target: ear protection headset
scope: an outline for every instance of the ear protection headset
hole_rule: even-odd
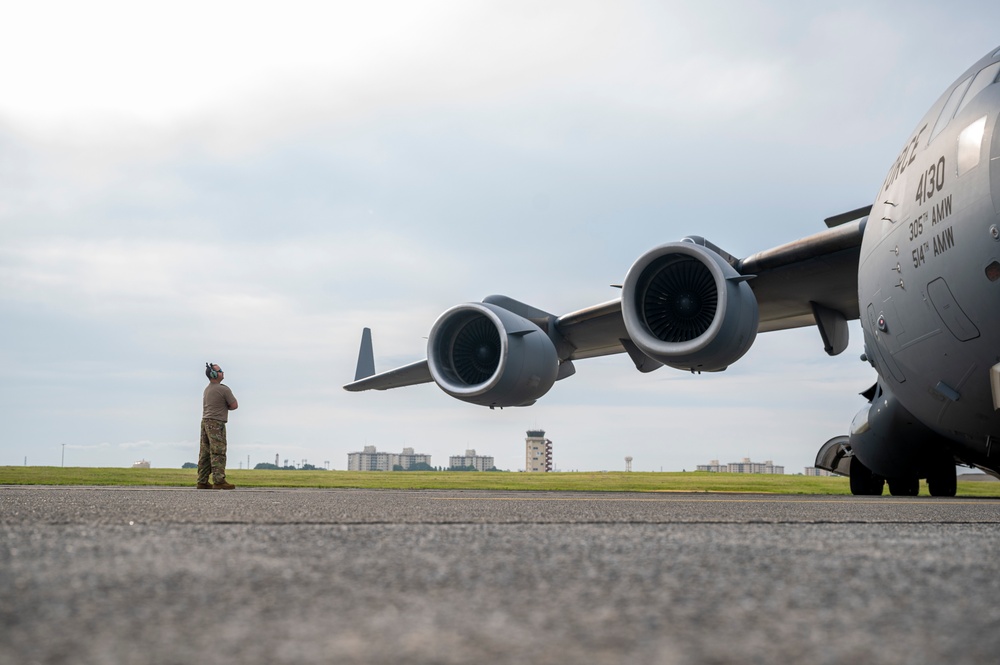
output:
[[[207,377],[211,379],[216,379],[219,375],[218,371],[213,368],[211,363],[206,363],[206,370],[205,372]]]

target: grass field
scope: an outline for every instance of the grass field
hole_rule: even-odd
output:
[[[228,480],[240,487],[303,487],[326,488],[488,490],[647,492],[660,491],[695,492],[753,492],[779,494],[812,494],[843,495],[850,494],[847,478],[813,477],[793,475],[758,475],[698,472],[587,472],[565,473],[461,472],[374,472],[234,470],[227,473]],[[0,467],[0,485],[61,485],[194,487],[196,471],[188,469],[154,469],[63,467],[8,467]],[[982,482],[959,482],[958,496],[1000,497],[1000,483]],[[921,483],[921,495],[927,495],[926,483]]]

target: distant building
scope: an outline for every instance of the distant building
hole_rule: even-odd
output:
[[[388,471],[392,469],[390,461],[390,454],[385,452],[378,453],[375,446],[365,446],[363,451],[349,453],[348,466],[348,470],[353,471]]]
[[[137,469],[151,469],[151,462],[144,460],[137,461],[132,464],[132,468]]]
[[[401,454],[397,455],[392,455],[393,459],[391,468],[398,466],[402,467],[404,470],[409,469],[415,465],[420,463],[431,466],[431,456],[429,455],[415,453],[413,448],[404,448]]]
[[[417,463],[431,464],[431,455],[416,454],[413,448],[404,448],[401,454],[378,452],[375,446],[365,446],[363,451],[348,453],[348,471],[392,471],[396,465],[407,470]]]
[[[708,465],[697,465],[697,471],[757,474],[784,474],[784,467],[776,465],[770,460],[760,463],[751,462],[750,458],[745,458],[740,462],[736,462],[725,465],[721,465],[719,460],[711,460]]]
[[[839,475],[826,470],[813,467],[805,467],[804,472],[804,476],[811,476],[830,477]]]
[[[548,472],[552,470],[552,444],[551,440],[547,439],[543,430],[528,430],[526,440],[526,459],[525,470],[528,472]]]
[[[486,471],[494,468],[494,457],[490,456],[479,456],[473,448],[465,451],[465,456],[453,456],[449,457],[449,468],[467,468],[472,467],[479,471]]]

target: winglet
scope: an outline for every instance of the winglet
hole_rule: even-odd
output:
[[[363,330],[355,377],[356,381],[375,375],[373,348],[371,333],[371,329],[366,327]]]

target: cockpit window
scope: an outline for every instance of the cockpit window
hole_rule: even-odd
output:
[[[970,77],[961,82],[953,91],[943,108],[930,136],[929,142],[933,140],[964,107],[969,103],[984,89],[995,82],[1000,78],[1000,62],[996,62],[979,71],[974,77]]]
[[[966,91],[971,83],[972,77],[969,77],[960,83],[954,90],[943,108],[939,117],[931,133],[930,140],[932,140],[944,129],[954,116],[959,104],[960,104]]]
[[[981,148],[986,126],[987,116],[983,116],[965,128],[959,135],[957,157],[957,175],[960,177],[977,166],[980,162]]]
[[[980,71],[974,78],[963,98],[955,113],[956,115],[980,92],[988,86],[995,82],[1000,71],[1000,62],[991,65]]]

